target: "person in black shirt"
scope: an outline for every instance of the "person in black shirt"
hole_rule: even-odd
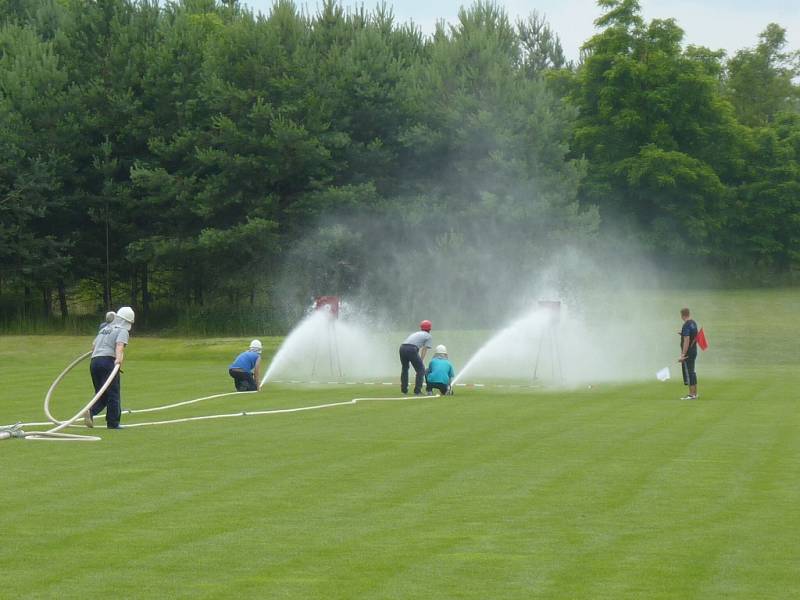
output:
[[[689,394],[680,398],[689,400],[697,398],[697,378],[695,370],[695,363],[697,355],[697,348],[696,339],[698,332],[698,328],[696,322],[690,318],[690,310],[687,308],[682,308],[680,312],[683,323],[680,333],[681,339],[681,354],[679,360],[682,366],[683,379],[685,385],[689,386]]]

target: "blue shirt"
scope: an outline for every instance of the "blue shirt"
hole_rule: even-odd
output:
[[[450,381],[454,376],[454,370],[452,364],[446,358],[434,357],[430,362],[427,371],[427,379],[428,383],[436,383],[449,385]]]
[[[684,323],[681,330],[681,351],[683,348],[683,337],[689,337],[689,345],[687,353],[687,357],[696,357],[697,353],[697,347],[695,341],[698,331],[697,325],[695,321],[691,319],[687,319]]]
[[[254,371],[256,363],[260,357],[259,353],[251,351],[245,351],[237,356],[233,363],[230,365],[229,369],[241,369],[251,374]]]

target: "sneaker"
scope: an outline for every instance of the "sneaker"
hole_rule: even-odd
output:
[[[91,428],[93,428],[93,418],[90,411],[88,410],[84,413],[83,417],[84,421],[86,427]]]
[[[690,399],[697,399],[699,395],[697,394],[690,394]]]
[[[682,400],[688,400],[697,399],[695,398],[697,397],[690,394],[679,398]]]

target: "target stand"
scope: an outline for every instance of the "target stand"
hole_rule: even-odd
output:
[[[539,300],[538,305],[540,309],[546,311],[547,317],[540,337],[537,351],[533,367],[532,383],[538,380],[540,364],[543,354],[550,357],[551,377],[560,383],[563,382],[562,364],[558,341],[558,326],[560,322],[561,314],[561,301],[545,300]]]
[[[315,299],[313,310],[325,313],[327,320],[328,333],[327,338],[327,348],[329,368],[329,372],[331,376],[337,376],[341,378],[343,376],[336,330],[336,324],[338,319],[341,302],[339,296],[320,296]],[[311,373],[312,377],[316,375],[320,356],[320,341],[318,340],[314,348],[312,367]]]

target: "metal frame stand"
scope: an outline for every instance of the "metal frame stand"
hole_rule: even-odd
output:
[[[343,375],[341,367],[341,363],[337,336],[336,331],[336,320],[332,319],[329,324],[328,347],[330,375],[335,376],[342,377]],[[319,343],[314,346],[314,354],[311,375],[315,377],[319,354]]]
[[[562,364],[558,342],[558,338],[555,326],[557,322],[554,318],[548,321],[540,338],[533,371],[532,382],[535,382],[538,378],[538,371],[543,348],[546,345],[545,351],[550,353],[551,363],[551,375],[555,380],[557,371],[557,381],[562,384],[563,378]]]

